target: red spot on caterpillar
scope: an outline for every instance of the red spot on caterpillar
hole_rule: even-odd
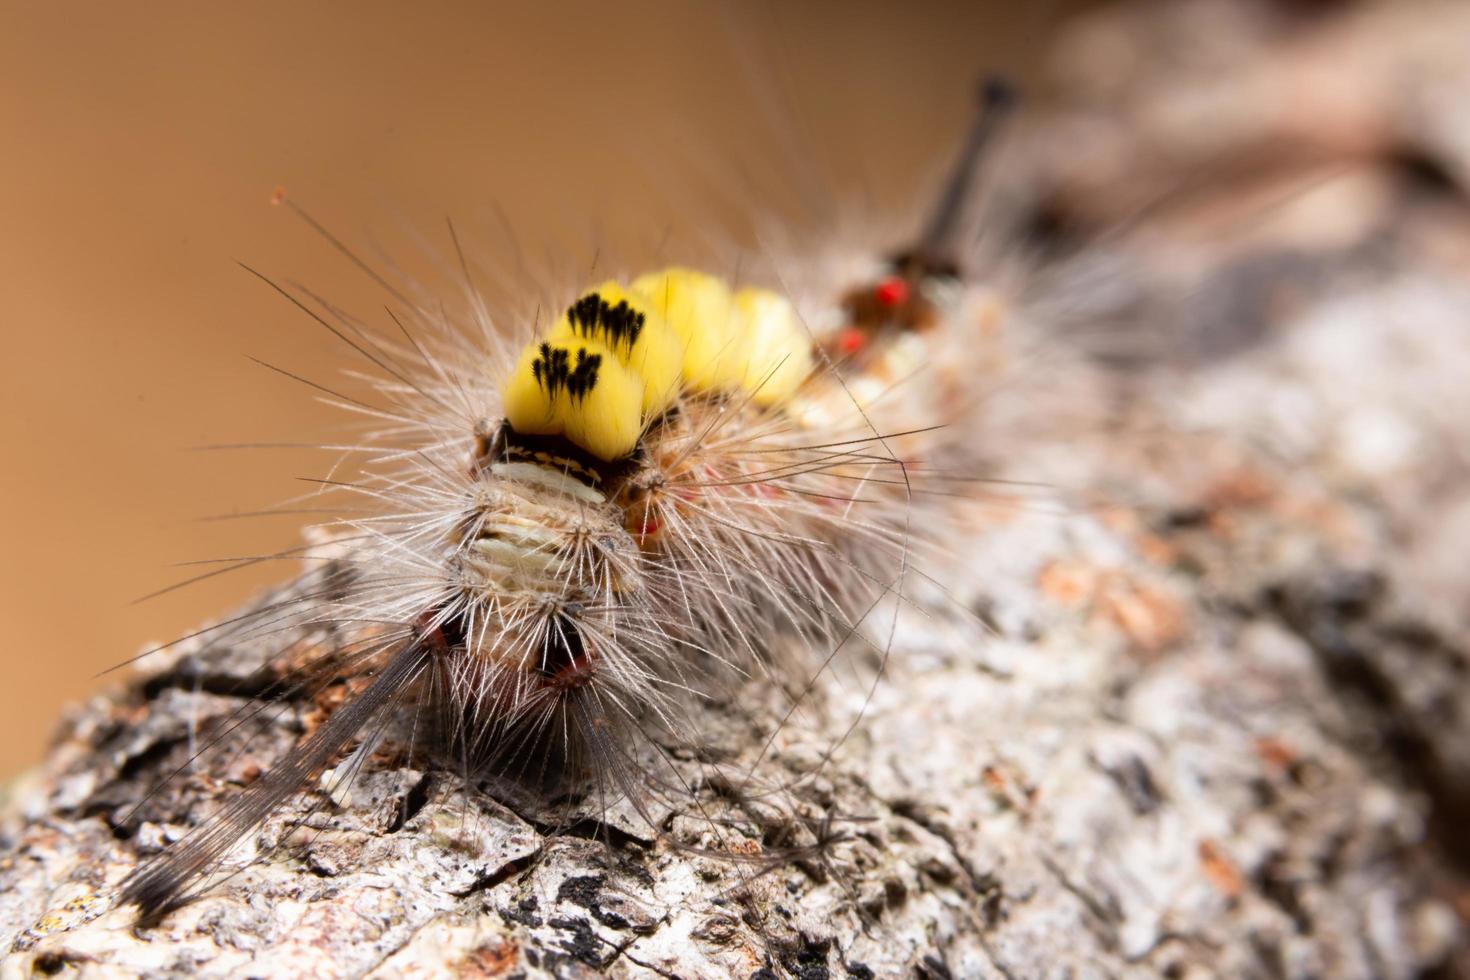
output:
[[[851,326],[843,329],[839,335],[837,345],[840,352],[845,355],[852,355],[861,351],[867,345],[867,337],[860,328]]]
[[[908,300],[910,291],[908,282],[901,277],[889,277],[879,282],[874,289],[874,298],[880,306],[892,308],[902,304]]]
[[[657,533],[661,528],[661,522],[655,517],[651,516],[644,519],[641,524],[639,534],[640,538],[647,538]]]

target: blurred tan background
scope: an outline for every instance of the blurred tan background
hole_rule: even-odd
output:
[[[4,465],[5,545],[0,563],[0,619],[7,633],[0,696],[0,775],[38,757],[64,704],[109,681],[96,673],[227,610],[291,568],[253,567],[138,604],[131,601],[194,572],[176,562],[264,553],[292,544],[299,519],[199,521],[270,505],[300,492],[317,461],[293,451],[189,452],[203,443],[330,438],[335,417],[305,390],[251,363],[249,354],[324,381],[348,362],[344,349],[235,264],[239,259],[361,310],[377,308],[382,294],[269,196],[278,184],[349,241],[401,240],[403,228],[440,236],[447,216],[474,239],[500,210],[529,241],[569,234],[620,247],[620,222],[637,215],[647,227],[690,217],[687,197],[660,193],[669,180],[719,188],[729,165],[756,160],[766,179],[805,157],[806,177],[872,196],[880,208],[905,199],[949,159],[968,116],[973,83],[982,69],[1030,79],[1051,31],[1079,2],[1034,5],[840,2],[792,5],[459,4],[0,4],[0,240]],[[737,209],[761,208],[725,187],[694,220],[718,227]]]

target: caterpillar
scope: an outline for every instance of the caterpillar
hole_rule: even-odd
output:
[[[791,694],[785,716],[797,711],[842,650],[867,649],[875,684],[887,652],[878,616],[897,616],[923,544],[938,539],[939,514],[923,509],[943,420],[965,396],[964,352],[976,344],[938,328],[962,295],[956,230],[983,152],[1010,97],[992,85],[945,192],[918,244],[872,266],[867,280],[829,293],[805,316],[784,292],[678,266],[600,282],[572,297],[552,323],[518,346],[491,321],[464,270],[476,334],[398,290],[393,335],[376,333],[326,304],[273,285],[371,365],[378,403],[338,396],[344,406],[375,421],[360,476],[328,482],[371,505],[367,513],[327,525],[307,552],[314,565],[287,599],[266,603],[228,629],[280,629],[284,623],[332,629],[339,646],[298,666],[293,688],[346,679],[351,692],[311,734],[201,825],[133,872],[119,896],[149,920],[198,894],[231,846],[350,749],[333,771],[350,782],[396,714],[411,718],[410,753],[424,740],[471,785],[491,784],[538,799],[582,799],[598,810],[623,800],[651,827],[660,824],[650,801],[692,791],[669,752],[700,730],[702,706],[738,679],[764,675]]]
[[[290,439],[337,458],[285,509],[329,514],[296,549],[245,551],[302,571],[228,620],[169,646],[129,688],[70,714],[44,769],[3,808],[0,874],[8,972],[332,976],[1022,976],[1045,970],[1180,975],[1196,971],[1416,973],[1456,960],[1460,887],[1455,692],[1466,645],[1437,606],[1461,581],[1434,563],[1455,513],[1454,368],[1465,297],[1449,276],[1440,217],[1463,211],[1463,196],[1395,139],[1323,148],[1321,119],[1258,112],[1262,98],[1320,108],[1321,73],[1294,72],[1308,48],[1368,80],[1358,36],[1401,37],[1380,19],[1281,10],[1277,24],[1194,6],[1177,24],[1151,10],[1102,19],[1092,46],[1064,46],[1074,104],[1020,136],[1019,200],[1003,174],[985,201],[1019,208],[972,224],[946,193],[921,231],[859,247],[849,228],[784,221],[757,256],[636,250],[631,220],[585,252],[554,250],[555,281],[539,280],[534,246],[487,253],[450,229],[438,274],[358,260],[386,301],[349,311],[287,282],[281,319],[340,349],[341,377],[287,365],[355,422],[353,436]],[[881,88],[931,51],[893,33],[881,59],[846,59]],[[1317,205],[1254,228],[1263,190],[1303,186]],[[1003,479],[1073,490],[1023,490],[1025,514],[985,514]],[[1138,196],[1168,191],[1159,212],[1098,238]],[[571,127],[577,168],[598,169],[596,130]],[[686,211],[723,242],[743,234],[697,204]],[[469,88],[473,109],[514,138],[495,106]],[[32,576],[47,591],[86,581],[77,573]],[[1203,145],[1195,80],[1212,94]],[[999,268],[975,247],[981,228],[999,248]],[[774,212],[775,195],[746,194],[751,211]],[[844,22],[817,16],[834,51]],[[452,164],[412,134],[420,156]],[[665,150],[642,138],[640,163]]]

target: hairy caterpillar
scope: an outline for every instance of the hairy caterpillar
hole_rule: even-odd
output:
[[[471,339],[437,309],[394,289],[393,333],[378,333],[320,301],[278,288],[370,364],[379,403],[339,396],[345,406],[375,421],[361,475],[329,482],[373,504],[367,514],[328,525],[299,590],[225,626],[232,630],[280,630],[285,623],[332,629],[340,644],[328,657],[311,657],[291,675],[297,688],[346,679],[352,691],[313,733],[203,824],[128,878],[120,896],[151,918],[191,896],[234,843],[357,742],[337,776],[349,780],[375,749],[390,714],[411,717],[408,753],[427,743],[470,784],[513,786],[543,798],[587,798],[598,812],[621,799],[650,827],[660,823],[649,802],[691,791],[669,747],[697,742],[702,704],[728,687],[721,680],[763,674],[791,693],[786,715],[798,709],[841,649],[866,646],[881,676],[886,650],[876,616],[898,616],[916,548],[938,523],[915,535],[915,507],[923,494],[954,490],[954,482],[933,485],[936,433],[963,396],[964,365],[955,356],[976,345],[937,328],[961,296],[957,228],[980,157],[1007,94],[992,86],[953,177],[920,243],[879,264],[873,281],[827,294],[806,317],[782,293],[679,267],[601,283],[572,298],[550,326],[519,347],[490,321],[465,269],[464,284],[480,335]],[[930,372],[930,357],[947,361],[948,374]]]
[[[306,505],[347,519],[307,549],[308,573],[228,626],[166,651],[128,691],[94,701],[61,733],[41,799],[0,828],[13,845],[0,869],[12,971],[238,975],[804,976],[1022,976],[1045,970],[1150,974],[1307,972],[1422,973],[1462,936],[1426,874],[1454,841],[1455,717],[1416,698],[1452,690],[1464,643],[1385,609],[1380,567],[1407,564],[1359,490],[1408,504],[1431,535],[1450,525],[1400,457],[1393,475],[1365,481],[1331,441],[1356,429],[1334,404],[1380,419],[1392,401],[1454,405],[1451,347],[1417,342],[1453,330],[1457,309],[1339,288],[1304,333],[1259,306],[1262,256],[1210,279],[1229,298],[1225,328],[1282,328],[1187,368],[1111,367],[1107,403],[1077,404],[1076,375],[990,369],[1022,340],[1054,364],[1078,332],[1058,318],[1069,302],[1102,302],[1123,327],[1217,334],[1208,296],[1152,313],[1127,296],[1027,277],[1035,321],[971,316],[993,271],[967,254],[962,277],[916,276],[823,227],[820,245],[791,250],[766,271],[671,250],[619,264],[577,262],[544,294],[491,253],[526,302],[519,315],[490,294],[500,339],[444,341],[478,325],[448,255],[449,290],[418,273],[385,277],[408,298],[389,302],[414,339],[499,406],[522,353],[563,345],[541,370],[585,393],[592,369],[576,367],[579,339],[604,373],[633,322],[600,285],[686,262],[714,273],[732,295],[751,281],[793,298],[811,330],[819,383],[763,410],[817,434],[863,407],[904,467],[904,488],[871,480],[851,512],[904,518],[905,547],[862,553],[844,532],[841,554],[891,573],[905,556],[920,567],[937,537],[964,555],[929,582],[914,571],[895,596],[870,581],[861,590],[905,614],[892,644],[884,609],[847,645],[779,620],[797,601],[784,596],[737,641],[728,666],[684,648],[665,721],[655,704],[608,742],[624,766],[592,763],[576,724],[476,748],[472,733],[504,730],[518,690],[582,684],[612,645],[593,643],[622,610],[542,609],[543,637],[519,640],[522,665],[483,654],[505,685],[469,676],[480,718],[454,710],[456,689],[423,673],[395,701],[370,694],[406,641],[421,634],[442,663],[471,656],[465,619],[395,600],[394,577],[444,575],[442,553],[413,564],[481,456],[493,466],[562,459],[557,486],[618,479],[615,464],[571,443],[568,427],[618,446],[618,426],[590,433],[572,408],[540,405],[532,367],[528,417],[556,431],[532,437],[462,415],[445,446],[423,429],[308,442],[369,449],[316,476],[339,485]],[[187,833],[264,779],[284,788],[300,777],[300,791],[255,822],[215,866],[234,876],[217,888],[202,874],[179,891],[200,900],[142,925],[115,893],[143,856],[187,852]],[[1068,514],[977,515],[972,457],[994,476],[1083,488],[1108,504]],[[371,407],[421,421],[459,402],[455,386],[400,370],[410,384],[354,352],[345,355],[398,391],[327,382]],[[392,367],[421,365],[407,337],[371,302],[362,324],[295,295]],[[1024,259],[1029,244],[1063,260],[1088,221],[1052,197],[1027,238],[1009,238],[1004,257]],[[1085,245],[1079,258],[1111,264],[1141,245],[1177,256],[1181,242],[1150,221],[1137,239]],[[313,780],[302,750],[337,718],[360,732]],[[1131,77],[1150,51],[1177,67],[1180,46],[1151,31],[1111,54]],[[669,527],[619,507],[639,555],[670,542]],[[1364,667],[1391,699],[1363,721],[1348,716]],[[1051,145],[1090,174],[1095,123]],[[423,501],[415,547],[393,549],[405,524],[380,519]],[[1325,425],[1282,442],[1279,424],[1316,405]],[[657,385],[640,384],[636,425],[664,416]],[[941,588],[990,625],[945,623]],[[1426,374],[1394,356],[1407,346],[1451,367]],[[1454,459],[1453,444],[1430,439],[1407,460]],[[444,473],[394,486],[415,461],[444,463]],[[448,307],[423,325],[416,314],[436,292]],[[763,507],[786,508],[772,480],[760,481]],[[711,500],[747,504],[734,487],[705,487]],[[553,542],[559,526],[548,521],[515,526]],[[790,541],[766,539],[751,547],[802,554]],[[1061,408],[1076,421],[1036,439]],[[1023,154],[1022,179],[1047,171]],[[322,333],[282,305],[282,320]],[[987,398],[974,416],[957,395]],[[139,796],[181,767],[140,809]],[[405,425],[373,414],[375,431]]]

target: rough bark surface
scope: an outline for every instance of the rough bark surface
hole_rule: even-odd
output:
[[[1080,26],[1059,46],[1062,108],[1028,132],[1020,165],[1059,245],[1044,269],[1056,296],[1087,297],[1043,322],[1108,324],[1097,361],[1030,378],[1079,388],[1035,399],[1049,410],[1034,440],[1007,443],[1001,474],[1075,488],[1066,507],[959,503],[971,530],[946,589],[915,597],[934,614],[903,629],[874,698],[834,680],[817,710],[780,728],[759,682],[713,711],[699,800],[751,853],[824,838],[809,860],[767,867],[671,849],[619,811],[560,833],[460,787],[453,775],[374,765],[347,796],[310,792],[269,821],[232,863],[245,869],[149,928],[112,904],[120,879],[320,723],[322,702],[288,700],[245,720],[232,765],[177,778],[131,813],[153,787],[272,681],[286,650],[331,643],[330,635],[303,633],[157,657],[129,688],[80,706],[67,720],[45,765],[9,789],[0,830],[0,942],[6,975],[821,977],[1258,976],[1402,977],[1463,974],[1470,859],[1470,579],[1463,548],[1470,535],[1470,213],[1460,180],[1470,169],[1470,126],[1448,113],[1469,92],[1460,50],[1470,22],[1456,7],[1187,3],[1116,11]],[[1118,222],[1135,186],[1179,188],[1101,250],[1068,251],[1068,239]],[[1210,90],[1208,140],[1182,100],[1199,65],[1233,84]],[[751,766],[780,799],[732,799],[710,772]],[[1362,91],[1311,112],[1304,100],[1332,89],[1320,76],[1352,78]],[[670,837],[720,846],[693,816],[670,814]],[[816,780],[803,775],[861,711],[861,721]],[[1102,256],[1115,289],[1100,295],[1081,286]],[[951,613],[954,599],[979,613],[986,627]],[[1458,17],[1458,27],[1421,28],[1427,16]],[[1075,148],[1105,146],[1104,165]]]

